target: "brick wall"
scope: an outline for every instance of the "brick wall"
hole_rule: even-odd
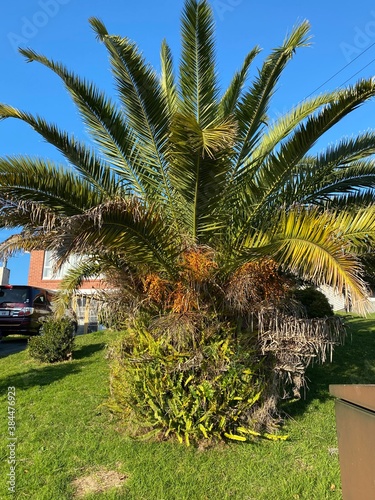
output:
[[[30,255],[30,263],[28,279],[28,285],[33,286],[45,288],[52,290],[57,289],[61,280],[43,279],[43,274],[44,252],[43,250],[39,251],[32,251]],[[103,283],[99,280],[86,280],[82,286],[81,289],[103,288]]]

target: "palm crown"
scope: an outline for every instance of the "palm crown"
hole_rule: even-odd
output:
[[[308,44],[309,24],[303,21],[265,60],[252,82],[248,84],[248,75],[259,48],[251,50],[225,92],[220,92],[215,64],[214,29],[212,12],[207,1],[186,0],[182,16],[182,52],[179,73],[175,72],[170,48],[164,41],[161,50],[161,77],[145,61],[134,43],[126,38],[110,35],[101,21],[93,18],[90,22],[95,33],[108,51],[118,96],[116,103],[91,83],[80,78],[60,64],[30,50],[19,51],[30,61],[39,62],[53,71],[62,79],[94,141],[88,145],[41,118],[3,104],[0,108],[1,118],[17,118],[28,124],[63,154],[69,164],[55,164],[39,158],[13,156],[0,159],[1,226],[23,227],[21,233],[1,244],[2,253],[38,248],[53,249],[61,264],[71,253],[95,256],[81,264],[66,280],[65,286],[74,287],[84,278],[100,271],[129,270],[145,276],[154,273],[171,283],[181,280],[181,269],[192,249],[206,256],[205,265],[215,262],[211,267],[223,283],[249,262],[270,258],[285,270],[317,284],[326,283],[357,298],[363,297],[365,289],[357,256],[371,248],[375,235],[375,207],[373,203],[375,134],[370,131],[350,139],[345,138],[320,153],[311,152],[319,138],[340,120],[375,94],[375,82],[363,79],[353,86],[304,100],[274,122],[268,116],[271,100],[282,72],[296,50]]]

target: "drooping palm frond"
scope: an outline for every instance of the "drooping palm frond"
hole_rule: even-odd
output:
[[[20,52],[30,61],[37,61],[53,71],[62,79],[77,107],[94,140],[113,167],[115,171],[119,173],[132,190],[146,199],[149,185],[154,192],[158,183],[154,171],[136,146],[137,139],[133,131],[124,119],[121,111],[93,84],[81,79],[72,72],[68,71],[64,66],[49,59],[29,49],[21,49]]]
[[[2,242],[0,244],[0,260],[4,261],[20,252],[30,252],[34,250],[47,249],[47,242],[43,234],[41,234],[37,231],[29,231],[24,229],[20,233],[12,235]]]
[[[177,257],[181,251],[174,228],[163,219],[155,207],[148,207],[135,198],[113,200],[97,206],[81,215],[64,219],[60,233],[60,237],[56,241],[56,250],[62,260],[71,254],[77,253],[88,255],[98,253],[101,248],[105,252],[116,252],[126,255],[129,262],[140,268],[145,265],[175,277]]]
[[[59,292],[54,299],[53,304],[55,313],[57,317],[62,317],[66,312],[67,307],[71,306],[73,293],[80,288],[84,281],[88,279],[97,279],[101,274],[101,263],[97,260],[90,257],[82,260],[73,267],[67,270],[61,282]]]
[[[38,202],[27,200],[13,200],[1,197],[0,198],[0,227],[5,228],[23,228],[27,230],[29,235],[52,231],[58,227],[62,218],[62,217],[49,207],[46,207]]]
[[[367,191],[371,192],[375,187],[375,160],[358,160],[348,165],[347,167],[335,170],[326,176],[324,171],[316,172],[316,165],[314,169],[315,174],[310,175],[307,182],[302,181],[298,187],[301,194],[301,201],[304,199],[306,203],[319,203],[321,200],[335,202],[346,193],[353,193]]]
[[[292,136],[282,143],[278,152],[270,154],[257,171],[255,177],[250,179],[251,186],[255,184],[261,186],[260,198],[254,197],[249,207],[249,199],[244,196],[243,212],[248,214],[241,227],[234,243],[235,246],[241,246],[243,237],[252,225],[254,220],[258,217],[260,212],[269,207],[269,200],[283,188],[289,177],[293,175],[298,165],[320,137],[341,119],[364,102],[375,95],[375,82],[371,79],[360,81],[355,85],[337,93],[335,99],[316,114],[308,118],[305,123],[301,123]],[[258,192],[253,189],[255,196]]]
[[[77,170],[84,178],[88,182],[97,190],[102,192],[106,196],[110,197],[116,195],[118,191],[118,182],[114,173],[110,165],[104,162],[96,156],[95,152],[89,149],[82,143],[77,140],[66,132],[60,130],[54,125],[50,125],[46,121],[39,117],[33,117],[31,114],[23,112],[7,105],[0,105],[0,119],[11,118],[19,119],[30,125],[35,130],[45,139],[56,147]]]
[[[361,208],[365,208],[373,204],[375,199],[375,189],[365,189],[367,190],[354,191],[343,195],[338,198],[329,199],[327,204],[323,204],[323,207],[327,206],[332,210],[338,213],[342,211],[351,210],[356,210]]]
[[[366,288],[361,276],[361,265],[351,251],[350,247],[335,225],[336,215],[328,212],[322,214],[316,210],[308,210],[299,208],[282,215],[276,234],[271,243],[273,258],[277,261],[287,270],[318,285],[326,284],[346,295],[349,291],[353,300],[361,300],[366,293]]]
[[[342,137],[337,143],[329,145],[315,158],[318,168],[325,168],[330,165],[335,168],[344,168],[354,161],[360,160],[369,156],[375,154],[374,144],[375,138],[375,131],[366,131],[365,133],[359,133],[353,137]]]
[[[56,213],[69,216],[81,213],[86,209],[95,206],[103,201],[103,194],[94,188],[87,180],[77,177],[63,166],[58,166],[53,163],[37,158],[30,158],[26,156],[0,158],[0,195],[16,202],[20,200],[29,200],[47,206]]]
[[[356,245],[368,248],[368,244],[373,241],[374,233],[374,208],[367,214],[365,208],[357,217],[353,214],[346,214],[339,218],[337,213],[328,211],[322,213],[318,208],[312,209],[299,206],[286,212],[281,212],[278,219],[268,232],[254,231],[250,232],[246,239],[246,244],[241,251],[233,254],[231,266],[227,270],[231,272],[245,263],[251,261],[256,261],[265,257],[271,257],[286,271],[318,285],[329,285],[339,292],[345,295],[349,294],[354,301],[360,302],[367,293],[366,286],[361,276],[363,267],[353,251]],[[369,238],[365,237],[366,245],[363,239],[368,232]]]

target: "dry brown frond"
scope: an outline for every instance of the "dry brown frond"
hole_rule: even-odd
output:
[[[334,316],[325,318],[297,318],[283,314],[274,309],[264,309],[258,313],[258,341],[261,354],[266,355],[272,355],[274,365],[273,369],[282,387],[292,386],[294,397],[300,397],[300,389],[305,386],[305,372],[310,363],[316,361],[320,363],[326,362],[328,357],[331,362],[334,347],[344,343],[346,332],[342,318]]]
[[[178,282],[175,286],[173,291],[170,296],[170,306],[173,313],[179,314],[183,314],[188,312],[195,311],[199,310],[199,302],[198,293],[193,289],[187,286],[183,282]]]
[[[271,259],[266,258],[255,262],[249,262],[241,266],[232,276],[227,287],[226,294],[227,299],[233,308],[240,312],[244,312],[258,310],[265,305],[277,305],[285,297],[292,284],[279,272],[278,264]]]

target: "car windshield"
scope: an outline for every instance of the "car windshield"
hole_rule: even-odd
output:
[[[0,287],[0,307],[6,304],[11,304],[20,303],[24,304],[29,302],[28,295],[28,288],[6,288]]]

